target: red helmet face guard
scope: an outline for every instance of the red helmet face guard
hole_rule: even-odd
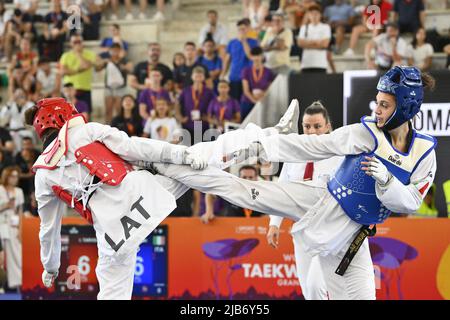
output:
[[[42,138],[42,135],[45,130],[52,128],[59,130],[73,115],[78,114],[78,112],[74,106],[62,98],[46,98],[38,101],[36,105],[38,109],[34,118],[33,125],[39,137]]]

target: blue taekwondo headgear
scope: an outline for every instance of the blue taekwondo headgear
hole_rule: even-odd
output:
[[[402,124],[411,119],[419,112],[423,99],[423,87],[420,70],[415,67],[401,66],[396,66],[388,71],[387,73],[380,78],[377,87],[378,91],[394,95],[396,99],[396,109],[389,119],[385,122],[384,129],[391,130],[398,127]]]

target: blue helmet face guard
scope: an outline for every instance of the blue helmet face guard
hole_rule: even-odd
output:
[[[380,78],[377,87],[378,91],[394,95],[396,100],[396,108],[392,115],[386,122],[384,126],[385,129],[390,130],[395,129],[407,121],[411,120],[419,111],[423,100],[423,85],[421,79],[421,74],[420,70],[414,67],[400,66],[396,66],[390,70]]]

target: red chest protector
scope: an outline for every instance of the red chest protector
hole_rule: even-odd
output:
[[[124,178],[129,172],[133,171],[133,167],[128,163],[110,150],[103,144],[101,142],[95,141],[76,150],[75,152],[76,162],[81,164],[89,170],[89,174],[97,176],[101,182],[112,186],[116,186],[120,184]]]
[[[79,148],[75,152],[76,162],[86,167],[89,171],[89,175],[95,175],[102,182],[112,186],[116,186],[120,184],[127,174],[133,170],[131,165],[110,150],[103,144],[97,141]],[[81,201],[77,199],[73,199],[74,209],[91,224],[93,223],[92,214],[89,209],[85,207]],[[55,185],[52,188],[57,197],[70,206],[72,205],[72,195],[68,192],[62,189],[62,187]]]

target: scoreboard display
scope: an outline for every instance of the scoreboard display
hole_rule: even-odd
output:
[[[60,274],[57,279],[55,285],[55,298],[95,299],[99,290],[99,285],[96,278],[95,269],[97,264],[98,254],[95,232],[92,226],[80,225],[63,225],[61,232],[61,263]],[[167,296],[168,261],[167,248],[167,226],[159,226],[147,238],[141,245],[137,255],[134,282],[133,296],[142,298],[147,297],[163,298]]]

